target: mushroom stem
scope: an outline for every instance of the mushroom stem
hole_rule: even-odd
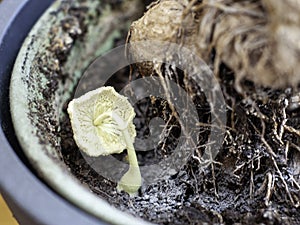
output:
[[[136,155],[134,147],[132,143],[129,138],[129,134],[127,129],[122,132],[126,141],[127,147],[128,157],[129,163],[129,167],[128,171],[124,174],[118,183],[117,190],[120,191],[124,190],[126,192],[131,196],[135,196],[136,195],[138,190],[141,186],[142,182],[141,175]]]
[[[128,131],[126,128],[124,131],[123,129],[123,133],[122,131],[126,144],[127,148],[128,158],[130,165],[135,167],[139,167],[135,151],[133,144],[130,140],[130,136]]]
[[[122,177],[118,183],[117,189],[120,191],[123,190],[127,192],[130,196],[134,196],[137,192],[141,185],[142,181],[139,167],[134,147],[128,131],[128,124],[124,122],[124,120],[117,114],[113,112],[112,113],[112,117],[119,126],[122,131],[123,136],[126,144],[128,155],[129,164],[129,168],[128,170]]]

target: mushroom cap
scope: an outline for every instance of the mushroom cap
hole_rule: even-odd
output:
[[[91,91],[80,97],[71,101],[68,106],[68,111],[74,136],[74,140],[80,149],[90,156],[96,157],[102,155],[108,155],[116,153],[120,153],[127,147],[123,134],[123,129],[127,129],[133,144],[136,134],[135,128],[133,121],[135,113],[133,108],[126,97],[121,95],[115,91],[113,87],[101,87],[92,91]],[[117,121],[113,118],[117,117]]]

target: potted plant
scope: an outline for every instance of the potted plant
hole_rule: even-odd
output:
[[[22,148],[38,176],[65,199],[86,213],[80,219],[87,221],[92,216],[112,224],[147,224],[151,222],[162,224],[171,223],[187,224],[218,223],[287,223],[296,224],[299,220],[299,125],[299,94],[296,87],[300,77],[291,68],[296,69],[298,31],[297,27],[298,7],[291,2],[285,5],[264,1],[250,2],[234,1],[224,4],[218,2],[169,0],[152,2],[143,16],[144,1],[69,1],[54,3],[38,21],[26,39],[18,55],[12,74],[10,86],[10,102],[14,131]],[[283,6],[289,8],[294,16],[280,20],[276,19]],[[295,60],[281,66],[278,60],[284,58],[280,49],[286,49],[283,53]],[[280,31],[284,28],[292,32],[294,38],[286,39]],[[286,74],[289,79],[273,79],[279,74]],[[131,22],[141,17],[130,26]]]

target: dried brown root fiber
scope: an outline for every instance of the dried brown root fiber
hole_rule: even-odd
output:
[[[129,33],[129,42],[149,40],[167,41],[179,44],[192,50],[207,63],[211,63],[212,52],[216,53],[213,62],[217,75],[219,66],[223,63],[234,71],[238,89],[241,80],[248,79],[260,85],[276,88],[283,88],[289,86],[297,86],[300,81],[300,2],[296,0],[279,1],[275,0],[253,0],[249,1],[239,0],[172,0],[161,0],[151,5],[143,17],[133,23]],[[131,57],[138,57],[142,54],[150,53],[140,52],[136,49],[128,49]],[[141,63],[138,68],[142,74],[149,75],[149,63],[147,69]]]

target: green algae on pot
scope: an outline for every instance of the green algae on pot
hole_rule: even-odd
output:
[[[121,36],[120,30],[125,29],[141,10],[139,6],[142,1],[118,1],[118,3],[110,4],[106,1],[95,1],[89,0],[83,1],[56,1],[39,20],[30,33],[22,46],[15,64],[11,80],[10,93],[11,112],[16,134],[25,153],[42,178],[54,189],[68,200],[90,213],[104,220],[114,224],[121,221],[125,224],[146,224],[142,221],[116,209],[100,198],[91,193],[71,174],[62,159],[60,151],[60,139],[57,134],[60,129],[60,119],[63,115],[62,110],[64,102],[71,97],[72,92],[77,82],[85,69],[94,58],[112,48],[116,38]]]

